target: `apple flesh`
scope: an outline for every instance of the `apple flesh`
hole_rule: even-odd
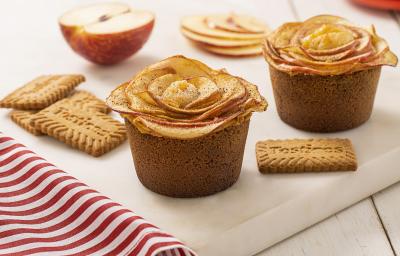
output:
[[[101,65],[109,65],[117,63],[129,57],[141,49],[148,39],[152,31],[154,24],[154,15],[150,12],[131,9],[128,5],[121,3],[107,3],[105,4],[95,4],[74,9],[67,12],[59,18],[59,23],[63,36],[73,50],[80,55],[88,60]]]

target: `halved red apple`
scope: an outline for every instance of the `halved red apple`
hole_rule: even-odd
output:
[[[62,15],[59,20],[59,24],[64,37],[73,50],[80,55],[88,60],[98,64],[107,65],[113,64],[121,61],[129,57],[138,51],[148,39],[154,26],[155,17],[151,12],[132,9],[129,5],[122,3],[101,3],[76,8],[69,11]]]

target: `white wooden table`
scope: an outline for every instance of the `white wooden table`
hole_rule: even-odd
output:
[[[297,234],[258,254],[258,256],[293,255],[305,255],[309,256],[332,255],[373,256],[400,255],[400,182],[372,196]],[[391,11],[379,11],[357,6],[346,0],[321,0],[317,1],[303,0],[288,0],[286,4],[269,1],[269,8],[273,7],[279,9],[286,8],[293,16],[295,20],[302,20],[315,15],[328,13],[343,16],[356,23],[365,25],[372,24],[376,25],[378,31],[389,43],[393,51],[398,55],[400,47],[400,13]],[[400,126],[398,130],[392,132],[400,132]]]

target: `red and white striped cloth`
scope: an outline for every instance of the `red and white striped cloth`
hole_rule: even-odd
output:
[[[159,229],[142,218],[70,176],[34,153],[18,142],[0,132],[0,255],[132,255],[155,256],[192,256],[196,254],[175,238]]]

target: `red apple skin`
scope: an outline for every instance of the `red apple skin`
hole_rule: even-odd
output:
[[[59,23],[60,28],[65,39],[72,49],[77,53],[89,61],[102,65],[111,65],[119,62],[131,56],[141,49],[144,44],[146,43],[154,27],[154,18],[151,22],[139,28],[123,32],[110,34],[90,34],[78,27],[65,26]]]

